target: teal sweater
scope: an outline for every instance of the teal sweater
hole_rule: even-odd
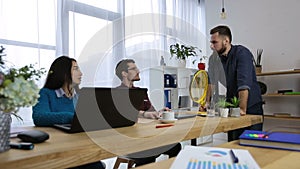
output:
[[[38,103],[32,108],[33,112],[32,116],[34,124],[37,126],[51,126],[54,124],[62,124],[71,123],[75,110],[74,105],[76,105],[77,101],[77,97],[71,98],[71,99],[64,96],[57,96],[55,90],[53,90],[46,88],[42,88],[39,93],[40,94],[40,98],[38,99]]]

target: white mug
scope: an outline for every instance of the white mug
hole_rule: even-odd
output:
[[[164,111],[162,114],[162,119],[165,120],[172,120],[176,117],[174,117],[174,112],[172,111]]]

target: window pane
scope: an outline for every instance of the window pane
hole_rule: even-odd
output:
[[[53,50],[39,50],[35,48],[33,48],[14,46],[7,45],[3,47],[7,48],[5,49],[6,55],[4,58],[6,62],[6,65],[10,67],[16,67],[18,68],[26,65],[33,64],[34,64],[36,68],[45,68],[48,72],[49,67],[56,57],[55,56],[55,51]],[[43,76],[37,84],[41,87],[43,86],[45,77],[46,75]]]
[[[56,0],[42,0],[44,1],[39,1],[38,8],[38,12],[39,18],[38,22],[39,26],[39,43],[42,44],[51,45],[55,46],[56,44],[56,21],[57,13],[56,8],[57,8],[56,4]]]
[[[31,64],[35,64],[40,67],[48,68],[51,65],[49,65],[53,60],[54,57],[55,59],[55,51],[53,50],[44,50],[35,48],[23,47],[18,46],[14,46],[6,45],[8,46],[4,46],[7,56],[5,56],[5,59],[11,66],[20,67]],[[41,54],[41,60],[40,57],[39,57]]]
[[[39,42],[43,44],[51,45],[55,45],[55,17],[56,13],[55,0],[43,0],[45,1],[29,0],[24,1],[16,0],[2,0],[0,17],[1,22],[0,27],[0,38],[5,39],[14,40],[26,42],[37,43]]]
[[[80,14],[72,12],[69,12],[70,21],[69,25],[69,39],[70,45],[69,49],[69,54],[72,58],[73,55],[77,59],[80,54],[80,53],[85,46],[89,39],[94,36],[96,32],[97,32],[112,22],[105,20]],[[109,36],[113,36],[111,35],[106,35]]]
[[[173,10],[174,2],[173,0],[166,0],[166,14],[169,15],[173,15],[174,13],[174,8]]]
[[[126,0],[125,7],[125,16],[133,15],[137,14],[148,13],[157,13],[159,12],[158,7],[159,7],[158,2],[158,0]]]

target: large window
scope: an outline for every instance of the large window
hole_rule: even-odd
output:
[[[164,1],[158,0],[60,0],[0,0],[0,44],[6,48],[7,55],[5,59],[13,66],[20,67],[29,64],[35,64],[37,68],[44,68],[48,69],[55,58],[61,55],[66,55],[76,58],[82,68],[84,74],[82,86],[114,86],[119,83],[114,74],[114,69],[117,62],[124,57],[130,57],[136,59],[140,68],[143,69],[159,65],[160,55],[167,55],[169,45],[177,40],[176,38],[182,36],[187,37],[192,44],[197,45],[202,45],[198,38],[197,32],[192,32],[192,27],[204,31],[203,17],[198,0],[168,0]],[[24,124],[32,124],[31,115],[31,108],[20,109],[20,114],[24,120]],[[146,80],[138,85],[147,87],[147,75],[142,72],[141,77]],[[191,24],[188,26],[176,21],[179,19]],[[42,87],[44,83],[45,76],[38,84]]]
[[[38,68],[44,68],[48,69],[55,58],[61,55],[67,55],[71,57],[78,58],[87,41],[100,29],[104,27],[118,17],[118,0],[112,0],[108,1],[100,0],[45,0],[41,1],[37,0],[28,0],[24,1],[16,0],[0,0],[0,45],[5,46],[7,56],[4,58],[9,65],[19,67],[30,64],[34,64]],[[24,108],[19,111],[20,116],[23,118],[23,122],[18,121],[13,117],[13,124],[17,125],[21,124],[32,125],[31,112],[31,108]],[[41,88],[44,84],[45,76],[41,81],[37,82]]]

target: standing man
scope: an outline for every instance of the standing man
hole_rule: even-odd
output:
[[[176,143],[176,144],[169,145],[148,150],[135,153],[127,155],[127,158],[129,158],[133,160],[137,166],[143,165],[148,163],[155,162],[155,160],[161,153],[166,154],[170,157],[173,157],[177,155],[181,149],[181,145],[180,143]],[[117,88],[138,88],[133,85],[134,81],[139,81],[140,79],[139,74],[139,70],[136,65],[134,60],[130,59],[122,59],[117,65],[115,69],[115,73],[121,81],[122,82],[120,86]],[[152,105],[149,99],[148,95],[146,95],[144,99],[144,101],[140,108],[139,113],[139,117],[155,119],[159,119],[159,112],[156,111]],[[164,110],[169,110],[168,108],[164,108]],[[139,158],[136,157],[141,157]]]
[[[235,96],[241,100],[239,105],[240,109],[240,115],[252,114],[259,115],[263,115],[262,100],[260,88],[257,81],[256,76],[255,69],[253,63],[253,57],[251,52],[245,47],[241,45],[231,45],[232,37],[230,28],[226,26],[220,25],[210,30],[212,48],[217,51],[222,63],[225,72],[227,92],[226,95],[227,100],[229,100]],[[237,140],[245,129],[252,130],[262,130],[263,124],[261,123],[249,127],[235,130],[228,132],[228,141]]]

